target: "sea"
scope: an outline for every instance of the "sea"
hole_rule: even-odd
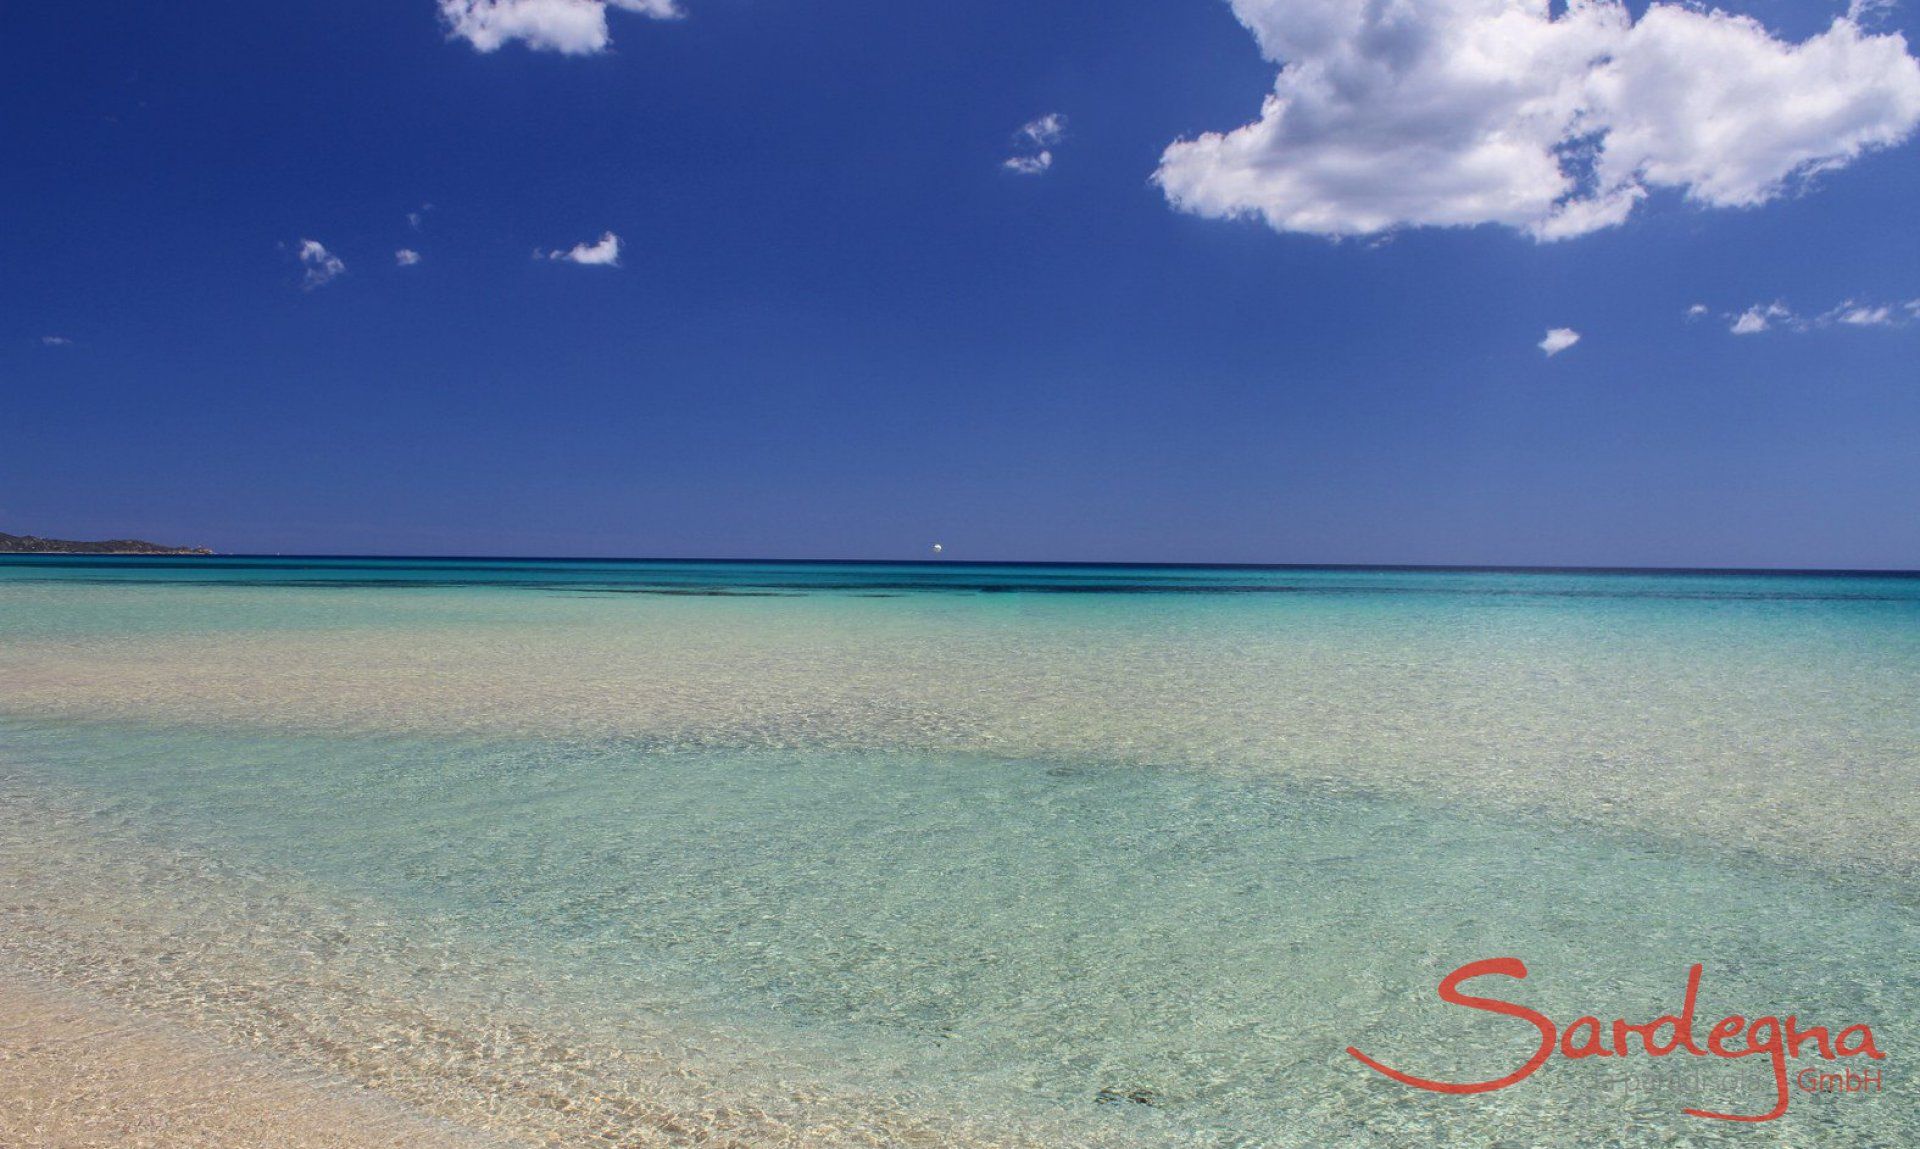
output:
[[[1920,1146],[1920,578],[1901,574],[453,559],[45,557],[0,558],[0,970],[379,1092],[501,1145],[1134,1146]],[[1787,1111],[1757,1123],[1688,1114],[1764,1115],[1777,1106],[1771,1055],[1553,1054],[1510,1087],[1446,1094],[1393,1081],[1349,1052],[1433,1082],[1491,1082],[1518,1072],[1543,1041],[1527,1016],[1442,1001],[1441,979],[1487,958],[1522,962],[1462,988],[1531,1011],[1560,1031],[1679,1015],[1697,965],[1697,1044],[1726,1015],[1868,1029],[1878,1057],[1791,1059]],[[1802,1088],[1807,1070],[1879,1074],[1872,1090]]]

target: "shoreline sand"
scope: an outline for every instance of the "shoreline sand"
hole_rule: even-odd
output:
[[[186,1029],[134,1014],[122,1006],[7,968],[0,977],[0,1144],[45,1149],[169,1149],[174,1146],[293,1149],[505,1149],[505,1141],[415,1112],[399,1101],[258,1051],[236,1049]]]

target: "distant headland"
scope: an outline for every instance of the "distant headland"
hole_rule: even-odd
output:
[[[167,546],[141,540],[123,539],[100,541],[76,541],[7,534],[0,531],[0,554],[87,554],[110,555],[212,555],[209,548]]]

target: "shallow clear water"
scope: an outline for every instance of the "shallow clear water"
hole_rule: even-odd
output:
[[[753,1142],[1225,1145],[1690,1143],[1905,1144],[1920,1134],[1906,1065],[1920,1018],[1920,580],[1895,577],[939,566],[44,559],[0,562],[0,866],[8,959],[203,1029],[280,1048],[475,1124],[514,1134],[603,1132],[638,1143],[673,1143],[705,1130]],[[1685,1106],[1758,1113],[1772,1098],[1764,1060],[1556,1060],[1519,1087],[1447,1098],[1386,1082],[1345,1055],[1348,1044],[1437,1077],[1498,1076],[1532,1048],[1528,1026],[1436,1004],[1434,985],[1466,960],[1522,956],[1534,975],[1499,991],[1565,1022],[1582,1013],[1642,1020],[1677,1010],[1689,965],[1706,964],[1700,1028],[1729,1012],[1873,1025],[1887,1087],[1876,1096],[1797,1095],[1783,1120],[1751,1127],[1682,1116]]]

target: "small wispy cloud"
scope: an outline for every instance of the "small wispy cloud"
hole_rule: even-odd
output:
[[[1543,339],[1536,345],[1550,358],[1572,347],[1580,341],[1581,335],[1573,329],[1562,327],[1548,330]]]
[[[397,266],[404,267],[411,267],[420,263],[422,257],[417,251],[403,247],[395,252],[395,261]]]
[[[608,230],[598,241],[591,243],[581,243],[568,250],[553,250],[538,254],[549,260],[568,262],[580,265],[615,267],[620,266],[621,239],[614,233]]]
[[[1817,321],[1834,322],[1850,326],[1893,326],[1900,322],[1892,306],[1886,305],[1873,306],[1856,304],[1848,300]]]
[[[1863,25],[1877,20],[1897,7],[1898,0],[1850,0],[1847,11],[1847,19],[1857,25]]]
[[[1735,317],[1729,329],[1732,334],[1739,335],[1757,334],[1769,330],[1776,321],[1790,321],[1794,314],[1778,301],[1767,305],[1755,304]]]
[[[1828,310],[1812,316],[1801,315],[1782,301],[1752,305],[1740,313],[1729,315],[1731,334],[1752,335],[1770,331],[1805,332],[1836,327],[1849,328],[1887,328],[1904,327],[1920,316],[1920,300],[1904,304],[1878,304],[1846,299]]]
[[[1037,118],[1023,125],[1016,134],[1034,147],[1045,148],[1060,142],[1065,137],[1067,121],[1063,114],[1055,112]]]
[[[324,285],[346,272],[346,264],[319,242],[311,239],[301,239],[298,251],[298,257],[305,268],[303,285],[308,291]]]
[[[406,213],[406,220],[410,229],[417,231],[422,229],[426,215],[434,210],[434,205],[430,203],[424,203],[416,210]]]
[[[1700,319],[1706,316],[1710,310],[1704,303],[1695,303],[1688,307],[1685,314],[1688,320],[1692,321]]]
[[[1014,134],[1016,153],[1003,161],[1003,168],[1024,175],[1040,175],[1050,169],[1054,158],[1052,148],[1065,138],[1068,121],[1063,114],[1055,112],[1041,116],[1022,125]]]
[[[73,340],[67,337],[58,335],[44,335],[40,341],[44,347],[68,347],[73,345]]]

